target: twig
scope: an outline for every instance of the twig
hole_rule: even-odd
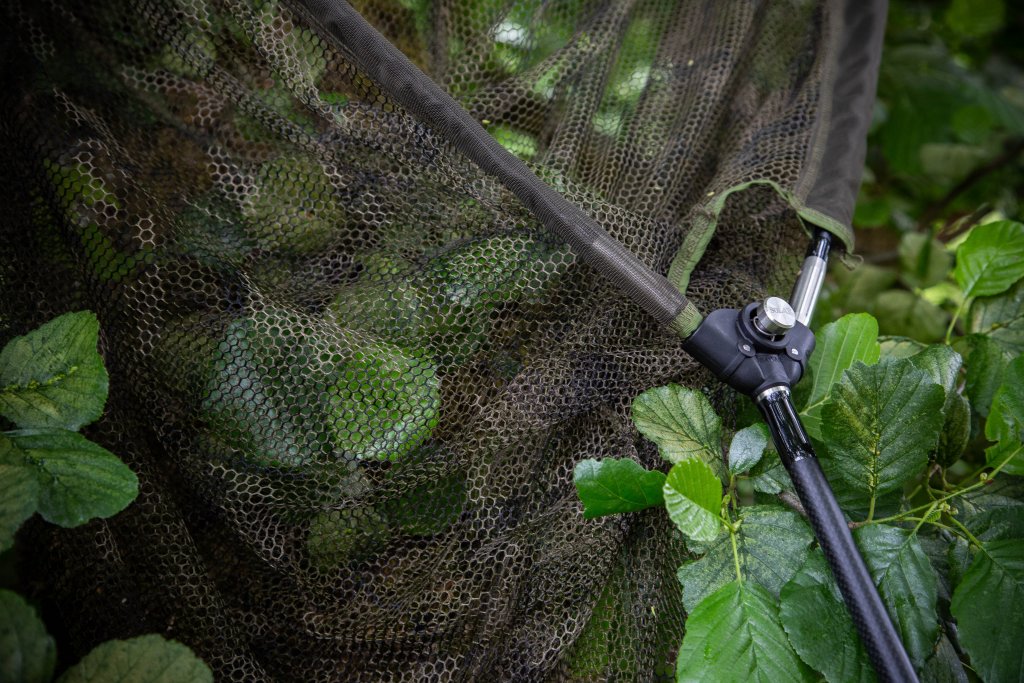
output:
[[[784,490],[777,494],[780,501],[804,517],[807,517],[807,513],[799,499],[791,492]]]
[[[1012,162],[1024,151],[1024,138],[1006,140],[1002,153],[996,157],[971,171],[967,176],[951,189],[937,202],[929,206],[922,212],[918,225],[918,230],[926,230],[933,221],[937,219],[954,200],[986,176]]]

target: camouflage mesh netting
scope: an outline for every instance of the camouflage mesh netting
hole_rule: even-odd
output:
[[[71,531],[32,525],[27,565],[77,656],[103,639],[158,631],[188,644],[226,681],[647,680],[670,677],[685,621],[675,571],[686,555],[682,540],[659,510],[585,522],[571,481],[574,464],[586,457],[632,457],[650,468],[663,466],[653,445],[640,439],[628,416],[631,400],[646,388],[674,381],[705,389],[730,420],[740,403],[683,353],[681,343],[549,233],[510,191],[407,110],[297,3],[238,0],[125,0],[81,4],[11,0],[4,5],[3,52],[9,84],[0,96],[5,211],[0,226],[0,342],[72,308],[97,311],[111,384],[108,412],[89,433],[138,472],[142,494],[126,512]],[[850,84],[835,74],[849,47],[878,45],[870,32],[850,39],[849,2],[717,2],[662,0],[365,0],[355,8],[539,176],[707,311],[789,291],[806,241],[808,220],[846,239],[872,77]]]

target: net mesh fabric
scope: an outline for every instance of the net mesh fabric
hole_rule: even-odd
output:
[[[629,422],[629,405],[638,392],[672,381],[705,388],[729,420],[738,403],[683,354],[680,343],[546,233],[509,192],[392,101],[385,83],[373,82],[288,4],[206,0],[64,3],[11,1],[4,8],[7,71],[16,83],[1,94],[6,217],[0,224],[0,338],[6,339],[69,309],[96,310],[112,384],[107,413],[89,434],[129,463],[142,482],[139,500],[120,515],[70,531],[33,525],[27,560],[77,656],[104,639],[158,631],[189,644],[225,681],[646,680],[670,677],[684,617],[675,570],[687,555],[661,510],[585,522],[572,483],[572,467],[583,458],[630,457],[653,469],[665,465]],[[705,311],[788,291],[807,237],[793,209],[764,180],[800,197],[812,167],[835,8],[816,2],[381,1],[356,3],[365,17],[468,109],[497,139],[659,273],[681,260],[689,296]],[[752,181],[722,206],[717,197]]]

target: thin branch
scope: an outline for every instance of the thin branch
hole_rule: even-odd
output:
[[[807,514],[802,504],[796,495],[788,491],[784,490],[777,494],[781,502],[802,516],[806,518]]]
[[[937,202],[926,208],[921,215],[918,225],[918,230],[926,230],[953,202],[957,198],[985,177],[1016,160],[1019,155],[1024,151],[1024,139],[1011,139],[1006,141],[1002,153],[988,162],[972,170],[966,177],[950,190]]]

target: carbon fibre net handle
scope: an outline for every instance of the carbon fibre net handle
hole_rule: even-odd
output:
[[[877,590],[871,575],[855,543],[844,515],[814,453],[813,448],[793,405],[788,387],[774,387],[760,394],[757,403],[770,429],[774,442],[807,516],[878,678],[883,683],[901,683],[918,681],[912,662]]]
[[[596,221],[541,180],[518,158],[503,147],[458,103],[387,40],[344,0],[292,0],[292,4],[376,82],[385,86],[391,98],[464,154],[484,171],[500,180],[545,227],[570,246],[582,260],[609,280],[658,321],[685,337],[695,329],[702,319],[699,311],[676,287],[641,261],[620,242],[609,235]]]

